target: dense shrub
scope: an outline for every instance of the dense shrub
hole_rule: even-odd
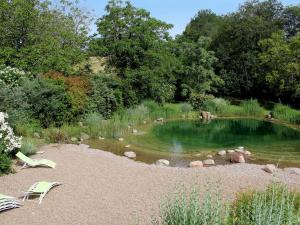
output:
[[[30,110],[33,118],[38,119],[44,127],[48,127],[51,125],[60,126],[64,123],[70,122],[74,120],[74,113],[72,110],[72,106],[70,96],[66,92],[65,86],[62,82],[49,79],[38,78],[32,81],[26,81],[23,86],[23,90],[27,97],[28,104],[30,105]]]
[[[123,103],[118,89],[118,84],[112,84],[113,80],[111,80],[103,75],[96,75],[91,78],[91,87],[89,103],[89,111],[94,112],[100,113],[104,118],[110,118],[115,111],[122,107]]]
[[[205,104],[203,104],[207,101],[214,99],[214,97],[212,95],[200,94],[193,93],[190,97],[189,102],[193,107],[195,111],[196,110],[199,111],[204,109],[205,108]]]
[[[0,175],[4,173],[8,173],[10,170],[11,162],[11,158],[7,155],[9,154],[4,153],[0,153]],[[1,146],[1,142],[0,144]]]

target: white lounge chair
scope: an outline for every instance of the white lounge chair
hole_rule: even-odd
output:
[[[16,155],[20,160],[24,162],[24,164],[22,168],[33,167],[42,166],[46,166],[51,168],[55,168],[56,164],[56,163],[50,160],[44,159],[36,159],[34,160],[26,156],[21,152],[18,152]]]
[[[0,194],[0,212],[11,209],[16,208],[18,208],[22,206],[22,204],[17,199],[13,197]]]
[[[61,185],[61,183],[57,182],[50,182],[42,181],[40,182],[35,183],[27,190],[29,191],[24,192],[24,196],[23,201],[24,201],[30,197],[35,195],[40,196],[39,199],[39,203],[40,205],[42,201],[45,196],[50,190],[52,188],[56,186]]]

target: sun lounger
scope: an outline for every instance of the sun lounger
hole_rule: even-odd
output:
[[[39,203],[40,205],[42,201],[45,196],[50,190],[52,188],[56,186],[61,185],[61,183],[57,182],[51,182],[41,181],[43,182],[38,182],[32,185],[27,192],[26,191],[23,200],[24,201],[30,197],[31,196],[35,196],[33,195],[39,196]]]
[[[24,155],[23,153],[19,152],[16,155],[20,160],[24,162],[24,164],[22,168],[33,167],[42,166],[46,166],[51,168],[55,168],[56,164],[53,161],[45,159],[32,159]]]
[[[11,209],[16,208],[18,208],[22,206],[22,204],[17,199],[13,197],[7,196],[0,194],[0,212]]]

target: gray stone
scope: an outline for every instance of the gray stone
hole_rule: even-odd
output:
[[[272,174],[276,172],[277,169],[275,165],[271,164],[267,164],[263,169],[265,172],[270,173]]]
[[[104,137],[100,136],[99,135],[99,140],[104,140]]]
[[[227,153],[230,154],[232,154],[236,152],[233,150],[227,150]]]
[[[230,155],[230,161],[233,163],[245,163],[245,159],[243,155],[243,154],[236,152]]]
[[[218,155],[223,156],[227,155],[226,154],[226,151],[224,150],[222,150],[218,152]]]
[[[132,146],[130,145],[126,145],[125,148],[130,148]]]
[[[201,161],[192,161],[191,163],[190,161],[189,167],[194,168],[203,167],[203,162]]]
[[[39,133],[36,132],[33,134],[34,138],[40,139],[41,138]]]
[[[118,138],[119,141],[124,141],[124,138]]]
[[[249,155],[253,154],[249,151],[244,151],[244,154],[249,156]]]
[[[138,133],[138,130],[137,129],[133,129],[132,133],[134,134]]]
[[[169,166],[170,164],[170,162],[168,160],[164,159],[160,159],[156,161],[156,165],[163,166]]]
[[[72,137],[71,140],[73,142],[77,142],[79,140],[75,137]]]
[[[136,158],[136,153],[132,151],[127,151],[129,152],[125,152],[124,155],[129,158],[132,159]]]
[[[84,140],[88,140],[90,138],[88,134],[84,133],[81,133],[81,139]]]
[[[207,158],[211,158],[210,159],[214,157],[211,155],[207,155]]]
[[[207,159],[203,161],[204,165],[214,165],[215,163],[213,159]]]

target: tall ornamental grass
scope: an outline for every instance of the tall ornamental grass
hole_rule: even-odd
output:
[[[211,191],[207,191],[202,201],[199,197],[200,196],[198,192],[194,190],[189,194],[186,190],[180,190],[174,197],[170,197],[167,201],[162,204],[159,216],[153,219],[152,225],[212,225],[225,225],[226,212],[226,208],[222,206],[221,201],[219,195],[215,192]]]
[[[288,106],[280,104],[276,104],[274,107],[273,112],[274,119],[275,118],[279,120],[294,124],[300,124],[300,111],[298,110],[293,109]]]
[[[251,193],[247,193],[241,194],[233,204],[231,209],[231,213],[230,220],[229,224],[242,225],[300,225],[300,194],[295,192],[290,191],[286,186],[279,184],[274,183],[265,191],[256,191]]]
[[[175,196],[168,198],[161,206],[160,214],[153,219],[152,225],[300,225],[300,193],[289,190],[284,184],[273,183],[264,191],[256,191],[243,193],[238,195],[236,200],[228,206],[222,203],[219,192],[212,190],[208,190],[203,198],[196,190],[189,193],[186,191],[180,191],[175,194]]]

